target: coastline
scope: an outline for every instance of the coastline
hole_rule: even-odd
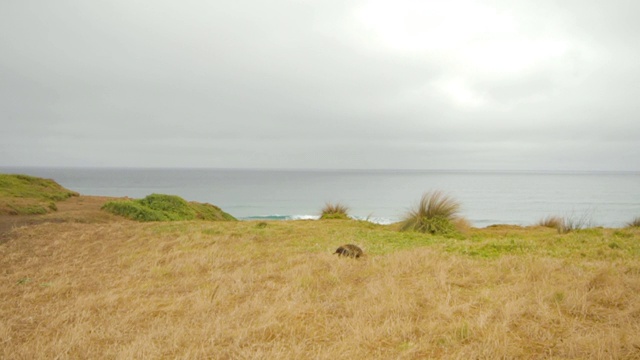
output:
[[[594,226],[620,227],[640,213],[640,173],[630,172],[500,171],[450,170],[335,170],[212,169],[64,168],[21,168],[32,175],[53,179],[68,188],[85,195],[142,198],[153,193],[177,195],[187,200],[214,204],[240,219],[308,219],[318,216],[321,206],[327,202],[342,202],[351,208],[350,214],[358,219],[372,219],[378,223],[387,224],[399,221],[427,190],[442,190],[462,202],[462,213],[476,228],[500,224],[528,226],[547,216],[580,217],[590,215]]]

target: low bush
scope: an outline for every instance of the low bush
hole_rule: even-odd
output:
[[[142,221],[168,221],[173,219],[170,218],[161,211],[155,210],[146,206],[135,200],[124,200],[122,201],[111,201],[104,204],[102,209],[113,214],[125,217],[133,220]]]
[[[238,219],[229,214],[225,212],[217,206],[207,203],[189,202],[189,206],[195,211],[197,219],[215,221],[223,221],[225,220],[230,221],[234,221]]]
[[[236,220],[234,217],[224,212],[219,208],[213,205],[205,203],[189,202],[177,196],[160,194],[152,194],[142,199],[134,200],[125,200],[111,201],[104,204],[102,210],[134,220],[141,221],[167,221],[194,220],[196,219],[214,221],[231,220]]]

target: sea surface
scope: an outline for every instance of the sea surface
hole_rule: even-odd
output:
[[[190,201],[209,202],[240,219],[316,219],[325,203],[341,203],[349,207],[352,217],[385,224],[399,221],[403,215],[419,202],[421,195],[428,191],[441,190],[462,203],[462,213],[474,226],[481,227],[498,224],[532,225],[547,216],[555,215],[588,221],[590,226],[620,227],[640,215],[640,173],[608,172],[544,172],[369,170],[241,170],[215,169],[43,168],[6,168],[0,168],[1,173],[20,173],[53,179],[65,187],[85,195],[97,195],[140,198],[153,193],[178,195]]]

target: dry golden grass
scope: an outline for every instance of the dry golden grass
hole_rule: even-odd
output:
[[[103,223],[50,223],[14,229],[10,240],[0,245],[0,272],[3,282],[0,293],[0,359],[68,358],[293,359],[549,358],[568,359],[640,359],[640,229],[600,229],[563,235],[545,228],[496,227],[470,230],[466,239],[450,239],[415,233],[398,233],[395,229],[356,221],[332,222],[317,221],[271,222],[264,228],[252,222],[222,223],[185,222],[144,224],[122,221]],[[360,261],[331,255],[337,246],[347,242],[360,243],[368,255]]]

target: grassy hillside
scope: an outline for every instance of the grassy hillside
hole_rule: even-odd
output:
[[[103,206],[103,210],[134,220],[141,221],[168,221],[191,220],[199,219],[213,221],[236,220],[234,217],[224,212],[219,208],[213,205],[207,203],[189,202],[177,196],[160,194],[152,194],[142,199],[134,200],[129,199],[112,201],[108,202]]]
[[[24,175],[0,174],[0,215],[17,215],[44,214],[57,209],[56,202],[66,199],[73,196],[78,196],[78,193],[67,189],[61,186],[53,180]]]
[[[218,222],[184,221],[144,223],[121,221],[100,224],[52,223],[14,229],[11,240],[0,245],[0,265],[4,286],[0,287],[0,358],[133,358],[324,359],[510,358],[636,358],[640,352],[640,228],[579,230],[564,235],[546,227],[497,226],[484,229],[469,229],[458,238],[403,231],[394,226],[382,226],[354,220],[322,221]],[[331,255],[337,247],[348,242],[362,246],[366,256],[357,260]]]

